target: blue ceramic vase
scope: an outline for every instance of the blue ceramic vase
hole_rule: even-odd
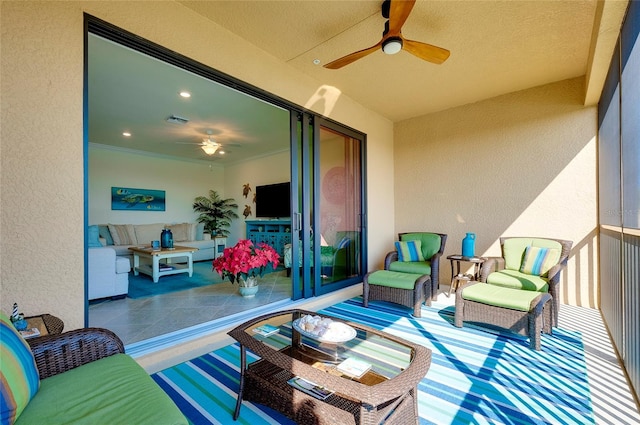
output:
[[[476,235],[473,233],[466,233],[465,237],[462,241],[462,256],[467,257],[475,257],[475,241]]]

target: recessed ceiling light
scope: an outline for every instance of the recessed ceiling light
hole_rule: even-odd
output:
[[[313,62],[315,65],[318,65],[322,62],[318,59],[314,59]]]
[[[217,152],[221,155],[224,155],[225,153],[225,151],[221,150]]]
[[[129,132],[124,132],[121,134],[125,137],[130,137],[131,135],[131,133]]]
[[[191,93],[186,91],[182,91],[179,93],[181,97],[185,98],[189,98],[191,97]]]

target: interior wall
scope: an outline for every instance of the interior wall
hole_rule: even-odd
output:
[[[538,236],[573,240],[572,255],[561,285],[564,303],[593,307],[598,306],[597,289],[597,210],[596,149],[597,109],[582,106],[583,79],[573,79],[518,92],[397,123],[395,129],[395,232],[422,230],[449,234],[442,262],[440,282],[448,282],[451,277],[450,264],[445,256],[461,253],[461,242],[467,231],[476,233],[476,255],[500,255],[499,236]]]
[[[0,278],[0,309],[10,312],[13,302],[17,302],[26,314],[49,313],[63,318],[66,330],[84,326],[84,230],[84,191],[85,153],[83,149],[83,120],[84,12],[89,14],[297,104],[302,105],[367,134],[368,186],[375,189],[369,198],[369,239],[369,258],[381,259],[393,238],[393,209],[387,207],[393,203],[393,126],[390,121],[364,108],[335,89],[299,72],[199,15],[172,1],[119,2],[105,1],[49,2],[22,2],[2,1],[0,14],[2,55],[0,74],[1,117],[0,134],[1,165]]]
[[[234,244],[240,239],[246,238],[246,220],[256,220],[256,205],[253,201],[256,186],[286,182],[290,182],[290,152],[286,151],[229,166],[225,167],[226,192],[230,197],[234,198],[239,206],[238,210],[239,218],[232,223],[229,237],[227,242],[229,246]],[[251,190],[245,198],[243,194],[245,184],[248,184]],[[246,210],[251,213],[245,217],[242,213]]]
[[[198,214],[193,211],[193,201],[198,196],[208,196],[209,190],[216,190],[223,198],[225,185],[223,168],[219,166],[210,166],[203,162],[185,161],[162,158],[132,152],[90,146],[88,168],[88,190],[89,224],[135,224],[196,222]],[[159,190],[164,190],[166,195],[166,211],[141,211],[111,210],[111,187],[120,187]]]

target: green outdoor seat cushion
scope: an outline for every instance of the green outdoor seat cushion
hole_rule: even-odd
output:
[[[462,298],[466,300],[478,302],[484,304],[521,311],[527,312],[531,310],[531,302],[540,295],[540,293],[531,291],[512,289],[493,285],[481,284],[476,284],[463,289]]]
[[[502,245],[503,256],[505,260],[505,269],[514,270],[520,270],[521,264],[523,260],[526,248],[530,246],[542,248],[551,248],[558,249],[560,253],[562,250],[562,245],[558,242],[554,240],[534,238],[510,238],[505,240],[503,246]]]
[[[400,240],[403,241],[419,240],[421,243],[422,253],[425,260],[429,259],[439,251],[441,246],[441,239],[440,235],[434,233],[422,232],[417,232],[413,233],[407,233],[400,236]]]
[[[406,273],[410,273],[422,275],[426,274],[431,276],[431,265],[430,261],[404,262],[398,261],[394,261],[396,262],[391,262],[388,269],[391,271]]]
[[[51,377],[42,380],[39,390],[15,423],[16,425],[67,424],[188,424],[187,420],[170,398],[130,356],[123,354],[116,354]]]
[[[498,272],[491,273],[487,278],[487,284],[516,289],[522,289],[530,291],[543,292],[548,292],[549,288],[548,281],[546,278],[539,276],[526,274],[516,270],[509,270],[505,269]]]
[[[369,284],[409,290],[414,290],[416,280],[422,276],[422,274],[418,274],[398,272],[383,270],[379,270],[369,274],[367,279]]]

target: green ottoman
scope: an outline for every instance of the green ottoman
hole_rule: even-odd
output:
[[[551,298],[550,294],[533,291],[508,288],[472,281],[456,292],[455,315],[455,323],[456,327],[462,327],[464,322],[478,322],[498,326],[529,337],[531,349],[540,350],[540,336],[541,332],[552,334],[551,326],[552,312],[549,302]]]
[[[425,275],[384,270],[380,270],[365,275],[363,282],[363,303],[364,307],[368,307],[369,301],[379,300],[386,301],[402,305],[413,309],[413,315],[416,317],[421,317],[421,307],[426,298],[427,305],[431,306],[431,279],[429,275]]]

